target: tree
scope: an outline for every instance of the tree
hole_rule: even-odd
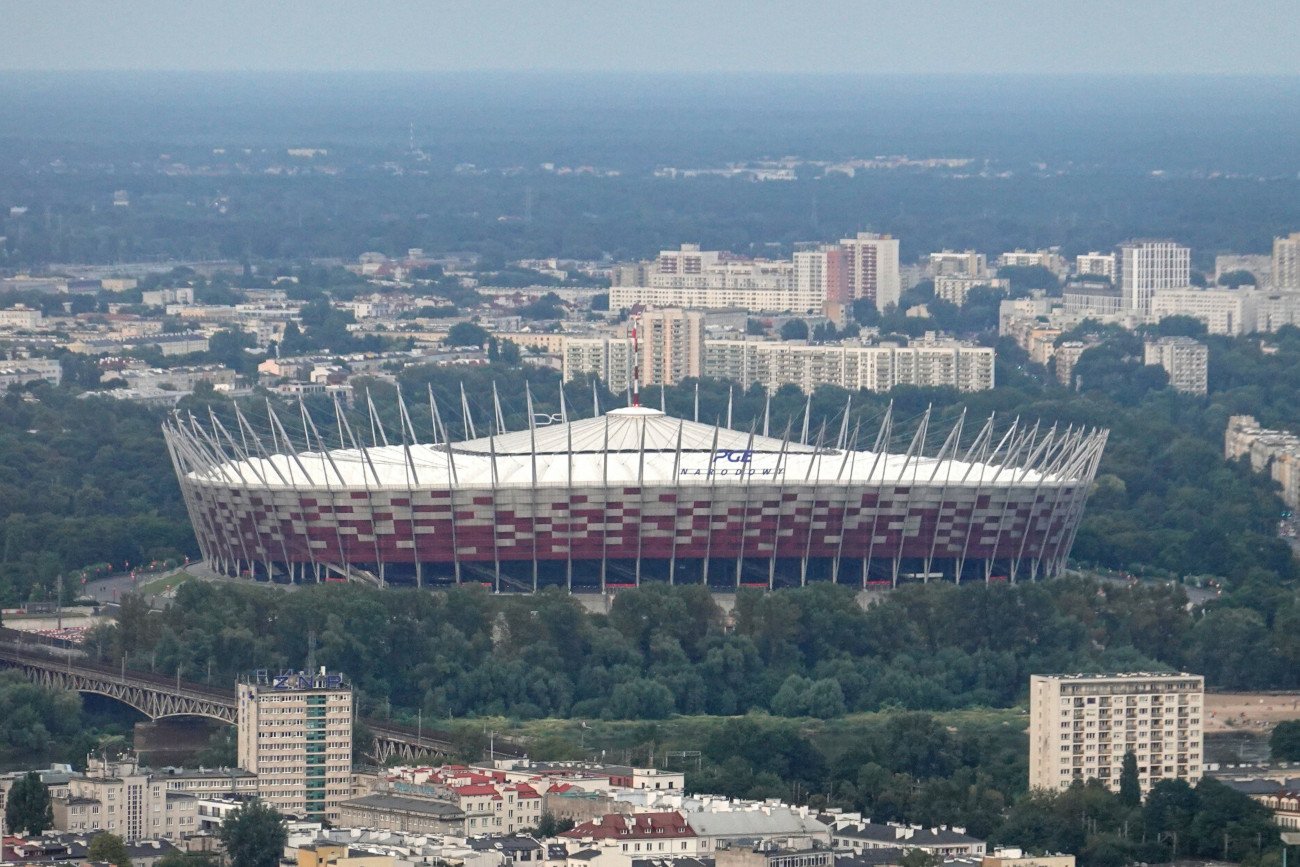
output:
[[[87,859],[91,861],[106,862],[112,864],[116,867],[132,867],[132,862],[125,844],[122,838],[112,833],[101,832],[92,839],[87,850]]]
[[[10,832],[32,835],[40,835],[53,825],[52,805],[48,788],[37,773],[29,772],[15,782],[10,791],[5,805],[5,825]]]
[[[234,867],[277,867],[287,839],[283,816],[271,806],[259,801],[254,801],[238,808],[227,817],[220,828],[219,836]]]
[[[485,329],[476,324],[468,322],[462,322],[454,325],[449,329],[445,343],[452,346],[475,346],[480,347],[489,342],[490,335]]]
[[[915,848],[904,851],[898,862],[901,867],[937,867],[942,863],[942,859],[938,856],[923,849]]]
[[[752,336],[762,336],[766,333],[766,329],[764,325],[759,319],[749,318],[746,321],[746,334]]]
[[[1122,804],[1130,808],[1139,806],[1141,799],[1141,793],[1136,755],[1131,751],[1125,753],[1123,760],[1120,779],[1119,799]]]
[[[809,328],[806,321],[802,319],[791,319],[784,323],[780,330],[780,334],[783,340],[807,340],[809,336]]]
[[[1292,720],[1279,723],[1274,729],[1270,737],[1271,758],[1275,761],[1300,761],[1300,720]]]
[[[536,829],[538,837],[543,838],[552,837],[572,829],[575,823],[572,819],[565,818],[561,819],[548,811],[544,811]]]
[[[1254,286],[1258,285],[1258,281],[1255,275],[1251,271],[1240,269],[1238,270],[1230,271],[1220,275],[1217,281],[1218,285],[1235,289],[1245,285]]]

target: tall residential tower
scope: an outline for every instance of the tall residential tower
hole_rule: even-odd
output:
[[[337,822],[340,818],[339,804],[351,795],[353,691],[342,675],[327,673],[323,667],[317,673],[287,672],[277,674],[262,670],[245,679],[237,686],[238,767],[258,775],[258,796],[283,813],[307,819]]]

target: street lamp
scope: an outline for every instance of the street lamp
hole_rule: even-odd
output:
[[[1283,831],[1280,835],[1283,844],[1282,859],[1282,867],[1287,867],[1288,853],[1288,848],[1293,845],[1300,845],[1300,832],[1296,831]]]

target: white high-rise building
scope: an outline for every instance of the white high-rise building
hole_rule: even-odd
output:
[[[237,684],[238,767],[258,775],[258,796],[284,814],[311,820],[329,820],[337,823],[341,816],[339,805],[351,796],[353,696],[342,675],[328,673],[322,668],[318,673],[288,672],[277,674],[261,671]]]
[[[888,235],[860,232],[853,238],[841,239],[840,244],[846,255],[848,293],[852,299],[869,299],[875,302],[877,309],[882,311],[889,305],[897,305],[901,294],[901,280],[899,264],[899,240]]]
[[[1095,778],[1117,793],[1125,754],[1132,752],[1137,760],[1139,782],[1144,793],[1161,779],[1182,779],[1194,785],[1203,774],[1203,713],[1204,677],[1188,674],[1125,673],[1104,675],[1031,675],[1029,735],[1030,743],[1029,786],[1053,791],[1067,789],[1074,781]]]
[[[1118,281],[1121,291],[1123,309],[1150,312],[1152,295],[1159,290],[1190,287],[1190,249],[1170,240],[1135,240],[1124,243],[1118,248],[1116,265]]]
[[[1274,239],[1272,267],[1272,285],[1275,290],[1290,292],[1300,291],[1300,232],[1294,232],[1285,237],[1278,237]]]

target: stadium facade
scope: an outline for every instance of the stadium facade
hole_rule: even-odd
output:
[[[889,412],[873,435],[842,424],[838,439],[774,437],[671,417],[659,410],[634,405],[591,417],[452,442],[432,406],[433,442],[417,443],[406,407],[401,403],[402,443],[391,444],[370,406],[371,445],[358,438],[342,413],[321,431],[304,411],[294,439],[273,411],[255,425],[237,410],[233,423],[176,415],[165,425],[165,436],[202,552],[210,567],[227,574],[307,581],[353,580],[426,586],[479,581],[498,591],[529,591],[548,586],[601,591],[650,582],[705,584],[714,588],[775,587],[827,581],[857,586],[887,586],[914,580],[1013,581],[1051,577],[1066,563],[1107,436],[1105,430],[1067,429],[1017,422],[998,432],[991,418],[977,429],[960,418],[946,430],[933,430],[929,411],[898,437]],[[859,436],[873,448],[857,449]]]

